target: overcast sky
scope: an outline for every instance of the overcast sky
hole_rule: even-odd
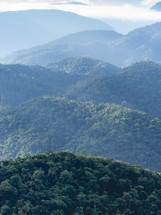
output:
[[[76,0],[21,0],[0,0],[0,11],[18,10],[31,9],[57,9],[74,12],[80,15],[82,15],[97,18],[108,18],[125,20],[138,21],[145,21],[143,20],[150,21],[161,21],[161,12],[157,12],[149,9],[151,6],[160,1],[161,0]],[[72,2],[80,2],[88,4],[86,5],[74,5],[64,4],[62,3]],[[60,3],[58,4],[55,3]]]

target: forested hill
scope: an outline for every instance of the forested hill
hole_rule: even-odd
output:
[[[112,157],[115,159],[124,161],[139,165],[145,168],[161,172],[161,123],[158,119],[154,119],[142,112],[136,111],[112,104],[77,103],[64,98],[41,97],[9,111],[2,111],[0,114],[0,145],[1,159],[11,158],[22,155],[26,153],[30,153],[34,154],[43,152],[49,149],[53,151],[68,150],[85,154],[101,155],[105,157]]]
[[[73,58],[68,58],[56,63],[49,66],[53,71],[49,69],[38,66],[29,66],[16,64],[10,65],[6,65],[0,64],[0,107],[13,106],[18,105],[33,98],[40,96],[46,95],[59,96],[64,96],[65,92],[79,81],[86,78],[85,76],[103,75],[107,75],[115,73],[120,71],[119,68],[107,63],[93,59],[81,57],[77,57]]]
[[[56,215],[78,215],[82,214],[95,215],[132,215],[137,214],[142,215],[146,214],[157,215],[161,215],[161,194],[160,190],[161,182],[161,178],[160,174],[144,170],[139,167],[120,162],[116,162],[108,158],[107,159],[92,157],[85,157],[82,155],[77,155],[67,152],[61,152],[57,153],[47,152],[47,153],[34,156],[28,156],[14,160],[5,161],[1,162],[0,171],[0,213],[4,215],[12,215],[21,214],[36,215],[40,214],[47,215],[51,214]]]
[[[19,105],[35,97],[46,95],[65,97],[82,102],[92,101],[98,103],[113,103],[121,105],[146,112],[152,116],[157,117],[161,119],[161,108],[160,110],[161,102],[161,64],[156,64],[150,61],[145,61],[134,64],[132,66],[125,68],[120,72],[120,68],[114,66],[108,63],[85,57],[73,57],[71,58],[67,58],[51,65],[49,69],[38,66],[12,65],[0,65],[0,106],[2,107]]]
[[[107,103],[112,102],[118,104],[123,104],[128,107],[146,112],[151,115],[155,117],[161,118],[161,112],[160,108],[161,104],[161,64],[156,64],[150,61],[144,61],[137,63],[133,64],[133,65],[123,69],[120,73],[116,73],[109,77],[109,76],[90,78],[83,80],[79,82],[71,88],[69,90],[66,94],[67,98],[74,99],[80,101],[86,101],[103,102]]]
[[[74,84],[76,84],[78,80],[82,80],[81,79],[78,75],[76,76],[74,75],[70,76],[67,74],[63,74],[58,72],[54,72],[46,68],[45,68],[38,66],[28,66],[16,64],[17,65],[4,65],[0,64],[0,106],[2,107],[11,106],[15,106],[27,101],[31,99],[36,97],[45,95],[62,96],[66,90]]]
[[[70,58],[66,58],[51,64],[45,65],[45,66],[53,71],[60,72],[69,73],[73,75],[73,74],[86,75],[109,75],[114,74],[120,71],[121,71],[121,69],[111,64],[105,62],[90,58],[84,57],[68,57]]]

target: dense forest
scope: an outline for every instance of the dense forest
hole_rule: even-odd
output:
[[[142,169],[138,166],[134,166],[121,162],[116,162],[109,158],[105,159],[91,156],[90,157],[86,157],[80,154],[75,155],[68,152],[53,153],[49,151],[44,154],[39,154],[35,156],[26,155],[24,158],[17,158],[14,160],[8,160],[0,162],[0,214],[3,215],[39,215],[37,214],[46,215],[104,215],[161,215],[161,178],[160,174]]]
[[[68,90],[65,96],[72,99],[79,101],[93,101],[99,103],[103,102],[108,103],[122,104],[123,102],[126,107],[143,111],[155,117],[161,118],[161,112],[160,108],[161,104],[161,84],[160,86],[161,80],[161,64],[156,64],[150,61],[141,61],[143,62],[136,63],[131,66],[124,68],[120,73],[115,73],[111,76],[95,77],[89,77],[84,80],[78,82],[70,88]]]
[[[161,171],[160,162],[161,164],[161,121],[155,119],[144,113],[116,105],[112,104],[79,103],[63,98],[57,98],[45,96],[33,100],[14,109],[4,110],[0,112],[0,143],[1,159],[12,158],[17,156],[21,156],[26,153],[32,153],[32,154],[44,152],[49,149],[53,151],[68,150],[81,153],[88,155],[91,153],[96,156],[100,155],[106,157],[112,157],[118,160],[121,160],[142,166],[142,167],[157,171]]]
[[[121,69],[111,64],[101,61],[98,60],[85,57],[69,57],[53,63],[44,66],[55,72],[61,72],[73,74],[86,75],[106,75],[110,75],[118,72],[122,70]]]
[[[81,77],[78,75],[74,75],[70,76],[64,73],[54,72],[46,68],[38,66],[29,66],[16,64],[10,65],[4,65],[0,64],[0,106],[4,107],[8,106],[12,107],[23,103],[24,102],[36,97],[45,95],[62,96],[69,87],[76,84],[78,80],[81,80]]]

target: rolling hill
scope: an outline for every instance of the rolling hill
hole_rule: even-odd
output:
[[[0,107],[13,106],[18,105],[33,98],[40,96],[46,95],[59,96],[63,96],[68,90],[70,88],[78,82],[78,81],[86,79],[88,75],[93,76],[107,75],[119,72],[120,69],[110,64],[104,62],[88,58],[77,57],[65,59],[54,64],[47,66],[53,70],[52,72],[50,69],[39,66],[29,66],[16,64],[10,65],[4,65],[0,64]],[[68,73],[70,69],[70,73]]]
[[[111,64],[101,61],[98,60],[85,57],[70,57],[59,61],[52,64],[45,65],[45,66],[53,71],[67,73],[74,75],[74,74],[83,75],[109,75],[117,73],[122,70],[121,69]]]
[[[1,57],[14,51],[22,49],[30,48],[34,46],[41,45],[50,41],[56,39],[65,35],[80,31],[87,30],[111,30],[110,26],[98,20],[77,15],[73,13],[57,10],[26,10],[24,11],[20,11],[0,12],[0,24],[1,28],[0,41],[0,46],[1,48],[0,53],[0,57]]]
[[[159,117],[161,120],[161,113],[160,109],[161,103],[161,84],[160,86],[161,80],[161,65],[148,61],[143,61],[145,62],[140,62],[133,65],[129,67],[125,68],[119,73],[114,74],[110,77],[108,76],[92,78],[88,78],[79,82],[68,90],[65,95],[66,96],[71,99],[74,99],[78,101],[93,101],[99,103],[103,102],[108,103],[114,103],[128,107],[146,112],[151,115],[155,117]]]
[[[40,96],[47,95],[60,96],[64,94],[67,89],[77,82],[79,80],[81,80],[81,77],[77,75],[73,75],[71,76],[67,74],[57,73],[59,72],[54,72],[46,68],[45,68],[38,66],[30,66],[20,65],[16,64],[18,65],[0,65],[0,105],[1,107],[12,106],[18,105],[33,98]]]
[[[121,35],[115,32],[109,31],[85,31],[69,35],[58,40],[49,43],[42,46],[33,48],[22,52],[13,53],[2,61],[0,62],[9,63],[22,63],[32,65],[38,64],[39,65],[49,64],[67,57],[79,56],[83,56],[95,58],[111,63],[114,65],[124,67],[129,65],[137,61],[146,60],[151,60],[157,62],[161,62],[160,54],[161,46],[161,23],[159,22],[152,25],[137,29],[130,32],[126,35]]]
[[[1,160],[23,155],[27,153],[35,154],[43,152],[49,149],[55,151],[66,150],[70,150],[76,153],[82,153],[88,156],[91,152],[94,155],[100,155],[104,157],[112,157],[115,159],[124,161],[157,171],[161,171],[161,146],[161,121],[155,119],[144,113],[122,107],[117,105],[111,104],[78,103],[63,98],[45,97],[38,98],[16,108],[6,111],[0,111],[0,144]]]
[[[1,162],[0,173],[0,213],[9,215],[12,214],[42,214],[67,215],[90,214],[95,215],[100,214],[104,215],[108,214],[112,215],[125,214],[154,214],[161,215],[161,196],[160,192],[161,178],[160,174],[144,170],[139,167],[130,165],[122,162],[117,162],[107,158],[86,157],[82,155],[77,155],[67,152],[61,152],[57,153],[47,152],[47,153],[34,156],[27,156],[24,158],[18,158],[15,160],[10,160]]]

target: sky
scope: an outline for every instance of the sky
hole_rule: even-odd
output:
[[[159,12],[153,11],[149,9],[152,6],[156,3],[160,1],[161,0],[77,0],[78,1],[86,4],[88,5],[65,4],[67,3],[73,1],[71,2],[77,1],[75,0],[0,0],[0,11],[18,10],[31,9],[57,9],[74,12],[80,15],[92,17],[97,18],[112,18],[126,20],[131,20],[135,21],[139,20],[143,20],[160,21],[161,19],[161,13]]]
[[[152,6],[161,0],[0,0],[0,11],[24,10],[29,9],[56,9],[73,12],[78,14],[84,16],[95,18],[105,21],[112,20],[115,26],[118,21],[135,23],[139,28],[141,24],[142,25],[159,21],[161,21],[161,13],[150,9]],[[68,4],[66,4],[70,2],[80,2],[85,4]]]

